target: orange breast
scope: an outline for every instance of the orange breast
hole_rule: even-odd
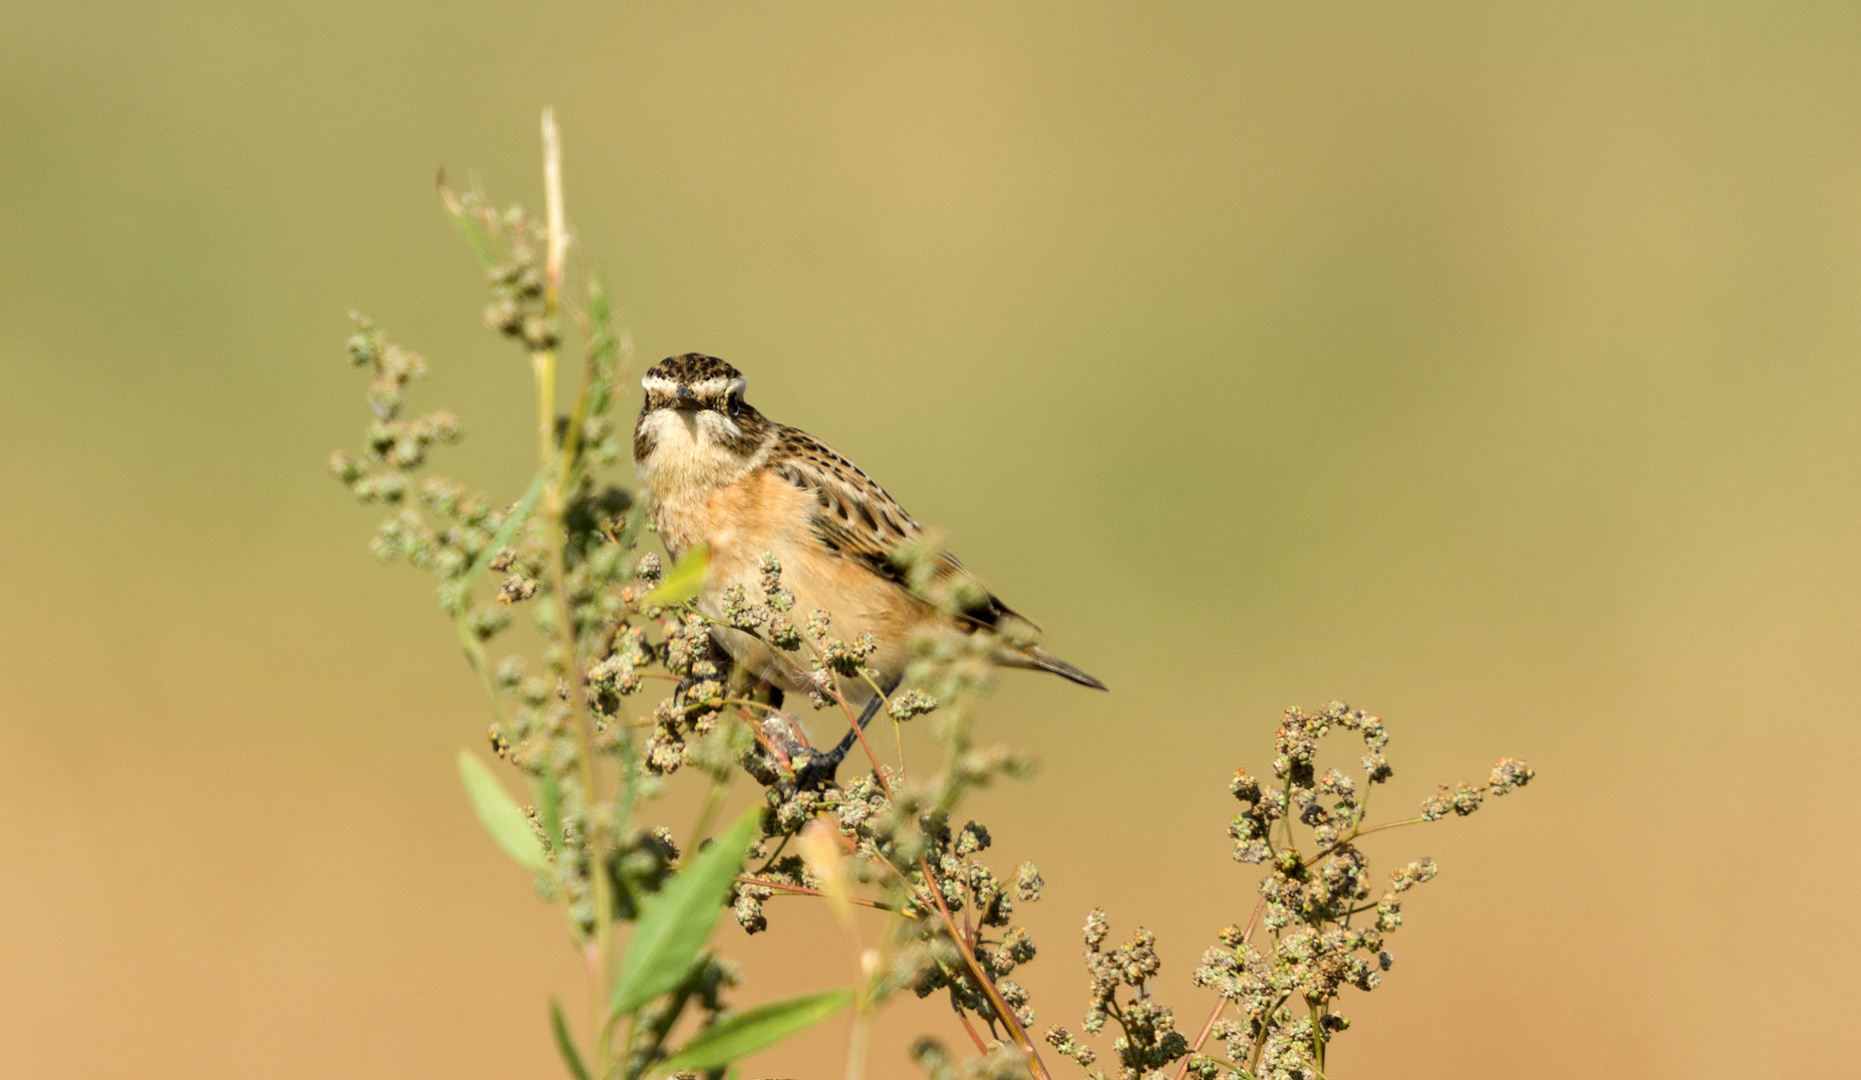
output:
[[[666,545],[676,557],[700,543],[709,544],[712,556],[699,606],[710,617],[721,616],[724,592],[740,584],[753,602],[761,599],[761,555],[773,553],[783,567],[783,585],[796,596],[792,617],[799,628],[816,609],[829,613],[833,635],[850,641],[872,632],[879,647],[868,663],[879,672],[881,684],[895,682],[907,666],[909,637],[917,625],[935,614],[894,582],[827,548],[814,534],[811,520],[817,506],[811,494],[767,470],[758,470],[738,482],[703,496],[657,507],[655,518]],[[811,654],[807,648],[784,658],[744,633],[719,633],[718,640],[742,663],[764,678],[792,690],[801,690]],[[863,680],[843,680],[841,692],[857,703],[871,695]]]

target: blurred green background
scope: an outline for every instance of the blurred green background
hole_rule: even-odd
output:
[[[324,472],[328,451],[360,442],[363,386],[340,352],[354,306],[434,363],[413,402],[454,407],[470,435],[439,467],[514,497],[528,471],[528,373],[479,323],[481,280],[433,197],[434,168],[477,173],[497,198],[538,204],[537,112],[558,109],[579,255],[608,267],[643,359],[703,349],[743,367],[763,411],[827,438],[876,476],[1113,694],[1006,675],[983,731],[1036,749],[1042,774],[984,798],[1001,865],[1038,857],[1051,887],[1027,915],[1044,955],[1028,972],[1041,1027],[1076,1023],[1086,998],[1076,930],[1091,905],[1160,933],[1170,1000],[1193,1031],[1209,1002],[1187,979],[1214,930],[1249,911],[1251,875],[1228,861],[1226,775],[1267,766],[1278,710],[1340,697],[1389,719],[1397,777],[1386,810],[1517,754],[1541,771],[1535,786],[1469,819],[1378,838],[1378,869],[1431,853],[1444,874],[1414,898],[1383,990],[1349,1000],[1337,1076],[1855,1076],[1856,725],[1861,586],[1861,7],[1850,4],[849,4],[246,5],[217,2],[6,5],[0,52],[0,491],[7,526],[0,650],[0,1060],[7,1075],[45,1077],[558,1076],[543,1001],[580,988],[560,925],[479,831],[456,784],[453,752],[482,740],[482,709],[424,577],[376,565],[364,548],[374,522]],[[773,901],[771,935],[722,934],[749,971],[747,1000],[849,980],[855,966],[831,920],[805,902]],[[911,1076],[900,1049],[919,1030],[963,1038],[935,1002],[886,1014],[873,1075]],[[758,1059],[748,1076],[838,1076],[841,1028]]]

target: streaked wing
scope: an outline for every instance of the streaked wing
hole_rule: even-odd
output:
[[[813,495],[817,505],[813,522],[814,532],[828,548],[879,575],[906,585],[904,571],[892,558],[902,548],[922,537],[922,529],[889,494],[854,464],[823,443],[798,429],[783,427],[769,458],[770,467],[786,480]],[[1017,615],[984,589],[985,602],[962,614],[977,625],[994,626],[1005,615]],[[946,551],[936,555],[937,578],[972,577],[954,556]]]

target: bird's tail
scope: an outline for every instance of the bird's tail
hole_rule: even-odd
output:
[[[1038,647],[1034,646],[1008,661],[1012,665],[1047,671],[1084,686],[1106,692],[1109,688],[1096,678]]]

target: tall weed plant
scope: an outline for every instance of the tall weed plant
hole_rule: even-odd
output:
[[[669,567],[651,550],[643,507],[625,481],[633,355],[600,274],[570,282],[557,129],[544,113],[545,210],[541,218],[441,184],[441,200],[488,278],[484,323],[526,354],[534,375],[537,466],[514,501],[429,471],[429,457],[461,437],[460,421],[444,409],[411,416],[405,392],[427,363],[359,314],[347,357],[368,375],[369,424],[360,454],[335,453],[330,469],[359,501],[388,511],[371,545],[376,555],[435,575],[438,600],[484,693],[488,717],[480,752],[460,751],[459,774],[484,829],[560,915],[591,980],[588,1014],[573,1018],[553,999],[547,1013],[566,1073],[575,1080],[730,1077],[734,1064],[817,1023],[851,1012],[846,1056],[817,1070],[864,1078],[871,1018],[896,993],[947,997],[957,1051],[927,1035],[911,1055],[933,1080],[1086,1077],[1311,1080],[1327,1077],[1328,1046],[1350,1026],[1340,1006],[1347,990],[1373,991],[1389,969],[1405,893],[1436,875],[1427,858],[1375,878],[1360,842],[1378,832],[1465,815],[1531,781],[1526,764],[1502,758],[1482,784],[1443,788],[1418,808],[1372,824],[1372,792],[1391,777],[1384,722],[1340,703],[1284,713],[1267,773],[1235,772],[1234,859],[1259,869],[1257,901],[1218,931],[1187,986],[1208,1017],[1186,1029],[1162,998],[1154,939],[1140,928],[1120,943],[1103,911],[1086,915],[1083,936],[1091,990],[1079,1025],[1036,1032],[1034,1005],[1014,975],[1037,951],[1016,910],[1040,898],[1043,878],[1036,865],[990,866],[991,829],[961,812],[973,790],[1030,768],[1022,750],[977,744],[971,719],[991,676],[992,641],[953,629],[918,640],[908,688],[885,700],[891,724],[927,723],[941,757],[912,763],[860,736],[856,776],[815,784],[796,776],[813,752],[802,723],[733,669],[711,635],[722,624],[812,658],[812,708],[854,723],[833,675],[862,679],[871,643],[836,636],[831,612],[796,611],[774,556],[765,556],[760,589],[733,592],[720,620],[692,606],[707,568],[702,550]],[[780,894],[815,898],[851,927],[858,907],[881,913],[882,931],[861,953],[857,985],[788,997],[778,985],[746,994],[716,930],[726,913],[748,934],[768,927],[765,902]],[[653,817],[671,784],[702,788],[700,819],[681,835]],[[729,821],[721,815],[732,782],[755,785],[755,806]],[[1326,737],[1343,733],[1362,742],[1333,768],[1321,753]],[[506,634],[521,616],[539,632],[526,649]],[[908,563],[935,557],[936,543],[899,554]],[[951,606],[925,572],[926,600]]]

